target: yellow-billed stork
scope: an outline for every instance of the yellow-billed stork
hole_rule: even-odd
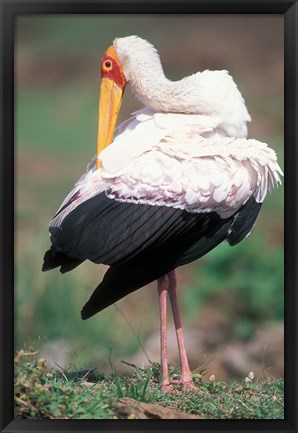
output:
[[[50,223],[51,248],[45,253],[43,271],[59,267],[62,273],[69,271],[88,259],[97,264],[102,263],[110,266],[103,279],[83,308],[82,318],[87,319],[130,293],[157,279],[160,306],[161,360],[161,382],[163,390],[171,390],[171,385],[168,371],[167,348],[166,302],[168,293],[171,302],[176,330],[181,364],[181,384],[183,389],[195,389],[185,350],[176,292],[175,268],[198,259],[225,240],[231,245],[235,245],[248,235],[254,224],[267,192],[280,183],[281,170],[278,164],[275,152],[262,142],[247,138],[247,123],[250,118],[243,99],[234,81],[227,71],[202,71],[174,82],[165,77],[158,53],[150,43],[136,36],[116,38],[104,55],[101,65],[101,80],[97,153],[87,168],[87,172],[81,177],[64,201]],[[127,82],[137,98],[146,106],[120,125],[115,138],[113,136],[124,90]]]

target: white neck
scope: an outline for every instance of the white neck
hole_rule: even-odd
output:
[[[119,38],[114,41],[114,45],[117,53],[121,61],[124,73],[129,85],[137,98],[145,105],[157,111],[168,111],[181,112],[181,99],[184,99],[183,91],[178,84],[181,82],[173,82],[167,79],[164,74],[159,55],[153,45],[146,41],[135,36],[129,36],[131,37]],[[177,95],[178,101],[173,100],[173,95]]]
[[[206,70],[192,75],[175,82],[166,78],[156,49],[148,42],[136,36],[130,36],[114,40],[114,46],[121,62],[124,74],[130,86],[138,99],[146,106],[160,112],[173,112],[205,115],[217,119],[219,124],[227,125],[225,129],[229,128],[228,135],[243,136],[247,133],[246,123],[250,118],[241,95],[231,76],[225,71],[212,71]]]

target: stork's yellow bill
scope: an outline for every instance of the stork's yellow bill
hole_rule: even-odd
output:
[[[113,137],[116,124],[122,101],[123,94],[126,82],[122,69],[121,63],[113,46],[110,46],[107,50],[101,64],[101,83],[100,88],[99,111],[98,128],[97,151],[97,157],[96,168],[100,168],[101,166],[100,154],[104,148],[111,144]]]

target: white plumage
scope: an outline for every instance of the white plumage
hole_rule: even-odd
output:
[[[101,152],[102,170],[95,170],[95,158],[90,164],[86,173],[77,183],[75,187],[62,203],[61,208],[77,190],[81,191],[80,196],[52,222],[56,225],[60,224],[64,217],[79,204],[92,197],[100,191],[106,191],[108,196],[117,200],[144,204],[163,205],[186,210],[190,212],[210,212],[215,211],[223,218],[229,217],[253,196],[257,202],[262,203],[267,193],[279,184],[282,172],[278,164],[275,152],[264,143],[253,139],[240,138],[246,122],[235,137],[223,133],[219,126],[222,122],[221,118],[198,114],[160,113],[148,108],[137,111],[133,116],[118,127],[118,134],[111,145]]]
[[[171,206],[194,212],[205,212],[216,211],[223,217],[229,217],[253,195],[257,202],[263,202],[265,196],[280,180],[281,171],[277,163],[275,152],[265,144],[255,140],[247,140],[243,138],[221,137],[209,127],[203,125],[201,116],[178,114],[161,114],[152,112],[150,117],[147,110],[146,117],[141,111],[127,126],[126,131],[118,136],[112,145],[106,148],[101,154],[103,167],[99,177],[99,183],[106,182],[107,195],[115,199],[139,203]]]

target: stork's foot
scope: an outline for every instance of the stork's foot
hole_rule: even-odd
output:
[[[182,388],[182,390],[185,391],[195,391],[200,395],[205,395],[207,394],[203,391],[202,391],[194,384],[193,380],[187,381],[180,380],[182,381],[180,381]]]
[[[200,395],[205,395],[205,392],[201,391],[194,383],[191,372],[189,369],[186,369],[181,371],[181,375],[180,382],[183,391],[195,391]]]
[[[162,382],[164,383],[161,384],[161,388],[162,392],[172,392],[170,393],[174,392],[173,386],[169,383]]]
[[[172,384],[168,384],[166,385],[162,384],[161,387],[162,392],[164,393],[179,394],[180,392],[180,390],[175,387],[172,386]]]
[[[177,393],[179,392],[177,385],[180,385],[183,391],[195,391],[200,395],[206,395],[206,393],[205,392],[200,390],[194,383],[192,379],[186,381],[181,379],[179,380],[164,381],[161,385],[161,388],[162,392],[166,392]],[[175,387],[172,386],[175,385]]]
[[[174,380],[170,383],[181,385],[183,391],[192,391],[192,390],[197,392],[201,395],[205,395],[206,394],[205,392],[200,390],[194,383],[192,379],[186,381],[181,379],[179,380]]]
[[[178,393],[177,392],[177,390],[171,385],[175,382],[174,381],[170,381],[167,377],[167,379],[161,380],[161,388],[162,392]]]

